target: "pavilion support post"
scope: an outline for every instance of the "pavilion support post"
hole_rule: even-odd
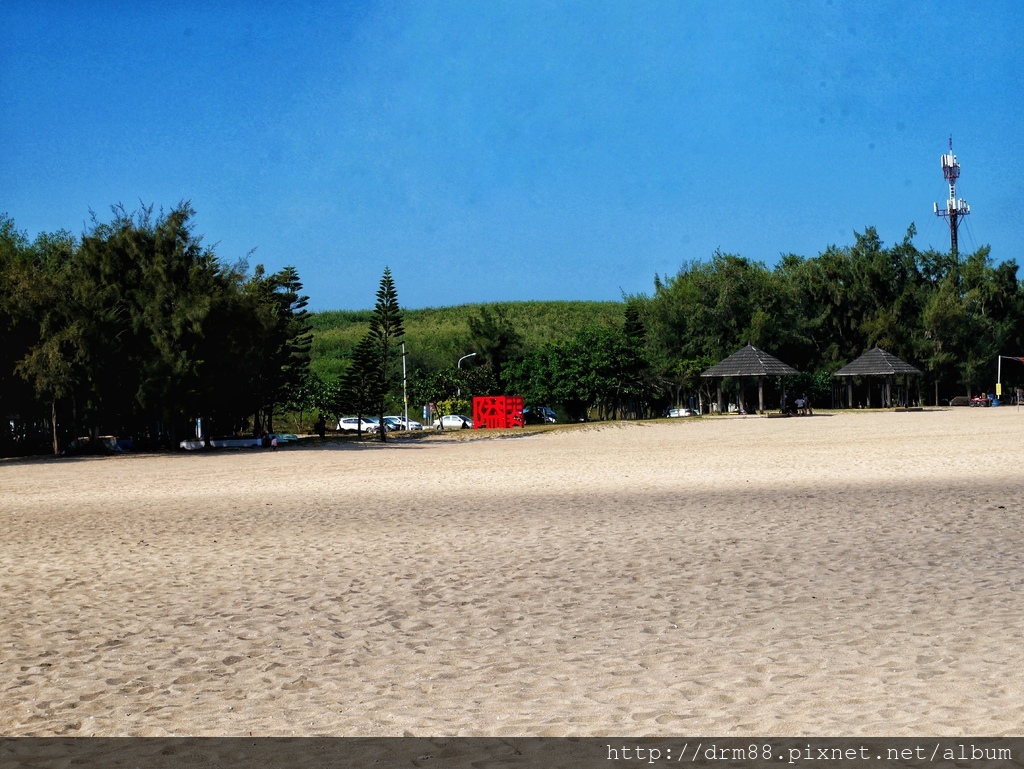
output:
[[[742,413],[746,411],[745,407],[744,390],[743,386],[744,382],[742,377],[738,377],[738,385],[737,404],[738,410]]]
[[[847,407],[851,409],[853,408],[853,391],[852,378],[848,377],[847,376],[846,381]]]
[[[718,378],[716,385],[717,405],[719,414],[724,413],[724,400],[722,386],[722,379]]]
[[[764,377],[760,376],[758,379],[759,410],[759,413],[765,413],[764,396]]]
[[[871,409],[871,380],[868,376],[866,379],[866,387],[867,391],[866,402],[866,408]]]

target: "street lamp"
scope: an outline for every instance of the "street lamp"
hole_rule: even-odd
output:
[[[461,362],[466,359],[477,355],[476,351],[460,357],[457,363],[457,369],[461,370]],[[461,388],[460,385],[457,389],[457,397],[461,397]]]

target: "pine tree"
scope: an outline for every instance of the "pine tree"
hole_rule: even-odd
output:
[[[396,364],[404,331],[402,312],[398,303],[397,292],[389,268],[385,268],[377,294],[377,299],[368,334],[374,349],[375,359],[374,364],[380,396],[378,407],[380,426],[379,435],[381,441],[386,441],[386,424],[384,418],[384,399],[392,390],[397,378]]]
[[[309,371],[311,337],[309,313],[305,310],[309,298],[301,294],[302,286],[296,269],[290,266],[272,275],[266,275],[263,265],[258,265],[247,284],[246,289],[255,302],[255,319],[259,327],[259,343],[253,350],[259,357],[259,374],[256,381],[256,389],[258,410],[254,422],[255,430],[273,432],[273,416],[278,405],[288,403],[303,386]]]
[[[380,387],[380,380],[378,368],[379,361],[377,344],[371,335],[367,334],[361,340],[353,352],[352,362],[344,376],[342,384],[342,399],[346,409],[352,411],[358,419],[357,426],[357,436],[361,438],[362,432],[362,416],[378,411],[383,415],[383,392]],[[380,429],[381,433],[385,432],[385,425],[382,417]]]

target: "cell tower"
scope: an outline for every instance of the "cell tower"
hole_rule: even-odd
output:
[[[960,166],[952,150],[952,139],[950,136],[949,145],[949,153],[941,155],[941,164],[945,178],[949,186],[949,196],[944,208],[940,209],[938,203],[933,204],[936,215],[948,219],[951,242],[951,253],[954,259],[958,259],[958,227],[962,218],[970,214],[970,208],[966,201],[956,197],[956,182],[960,173]]]

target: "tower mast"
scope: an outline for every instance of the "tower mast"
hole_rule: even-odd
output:
[[[954,260],[958,260],[958,229],[961,219],[970,213],[970,208],[966,201],[956,197],[956,182],[960,173],[960,166],[952,150],[952,139],[950,136],[949,145],[949,153],[941,155],[941,164],[945,178],[949,187],[949,196],[944,208],[940,209],[938,203],[933,204],[935,214],[948,220],[951,243],[951,254]]]

